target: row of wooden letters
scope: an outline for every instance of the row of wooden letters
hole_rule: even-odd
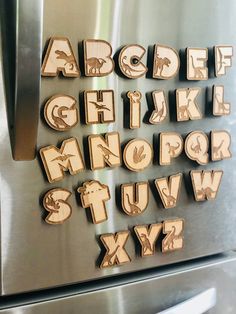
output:
[[[133,228],[141,246],[141,257],[154,255],[155,251],[155,244],[162,230],[166,236],[162,241],[162,252],[169,252],[181,249],[183,246],[183,239],[184,219],[176,219],[172,220],[167,220],[162,223],[157,223],[149,225],[138,225]],[[105,203],[110,197],[108,186],[104,185],[97,181],[90,181],[84,183],[82,187],[77,190],[81,193],[81,200],[84,208],[90,207],[94,223],[99,223],[107,219]],[[50,224],[61,224],[71,216],[72,208],[68,202],[71,192],[65,189],[54,189],[47,192],[43,200],[44,207],[49,213],[46,218],[45,221]],[[122,231],[114,234],[110,233],[101,235],[100,239],[106,249],[106,253],[100,266],[102,267],[109,267],[117,264],[121,264],[132,261],[131,260],[124,247],[129,237],[129,231]],[[149,195],[146,193],[140,197],[140,186],[143,190],[143,185],[148,184],[145,182],[136,183],[136,195],[132,195],[138,199],[133,206],[140,207],[144,204],[143,197],[146,199]],[[127,189],[127,194],[133,189],[135,185],[129,184],[121,187]],[[170,182],[172,193],[174,186],[174,182]],[[129,212],[129,215],[136,215],[141,213],[133,213]],[[169,181],[172,181],[175,176],[172,176]]]
[[[80,187],[77,190],[80,194],[81,203],[83,208],[90,208],[92,220],[94,224],[98,224],[108,220],[106,202],[111,199],[109,187],[96,180],[86,182]],[[149,184],[148,181],[141,182],[121,184],[121,206],[124,212],[129,216],[135,216],[140,215],[147,209],[149,202]],[[43,206],[49,213],[46,218],[45,221],[50,224],[60,224],[69,219],[72,213],[72,208],[68,201],[72,193],[69,190],[61,188],[50,189],[44,196],[43,201]],[[223,170],[204,170],[192,170],[190,173],[195,199],[197,201],[214,200],[217,195],[223,174]],[[167,208],[173,208],[177,206],[181,188],[182,180],[182,173],[178,173],[168,177],[163,177],[154,180],[155,186],[164,207]]]
[[[58,94],[51,97],[46,103],[44,107],[44,116],[47,123],[50,127],[58,131],[66,131],[75,126],[78,122],[79,117],[77,103],[76,99],[71,96],[63,94]],[[107,123],[115,122],[115,115],[114,90],[93,90],[84,92],[85,118],[86,124]],[[184,88],[176,90],[176,111],[177,121],[197,120],[202,118],[202,114],[197,103],[197,97],[200,92],[201,88]],[[162,122],[167,118],[168,112],[168,105],[164,90],[158,90],[153,92],[152,91],[152,96],[154,107],[149,119],[149,124],[158,124]],[[141,127],[141,101],[142,95],[140,91],[130,91],[126,94],[129,101],[129,128],[133,129]],[[217,116],[230,115],[230,103],[224,101],[224,86],[218,85],[213,87],[212,98],[213,115]]]
[[[133,228],[141,246],[141,257],[154,255],[155,251],[155,245],[158,238],[162,231],[166,235],[162,241],[162,252],[169,252],[181,249],[183,248],[183,239],[184,219],[176,219],[172,220],[167,220],[162,223],[157,223],[149,225],[138,225]],[[101,235],[100,239],[106,249],[106,252],[100,267],[108,267],[132,261],[124,248],[129,236],[129,231],[121,231],[114,234],[110,233]],[[61,223],[70,217],[71,213],[71,207],[67,201],[71,194],[68,190],[62,189],[55,189],[48,192],[45,196],[43,201],[45,207],[49,213],[45,220],[50,224],[56,224]],[[81,194],[81,199],[84,206],[90,206],[91,211],[94,211],[95,215],[93,218],[101,216],[100,212],[105,203],[104,195],[104,187],[109,188],[97,181],[91,181],[85,183],[82,188],[78,189]],[[84,204],[84,200],[89,200],[89,204]],[[141,197],[137,203],[142,202]],[[94,202],[97,197],[98,203]],[[84,191],[87,187],[89,191]],[[95,192],[93,196],[93,188]]]
[[[171,252],[182,249],[184,245],[184,238],[183,234],[184,228],[184,220],[179,218],[172,220],[166,220],[161,223],[157,223],[149,225],[138,225],[134,227],[134,232],[139,242],[141,250],[141,255],[142,257],[155,255],[156,242],[160,236],[165,235],[161,243],[161,249],[162,253],[166,253]],[[131,262],[131,259],[125,247],[130,234],[130,231],[125,230],[112,234],[112,233],[100,235],[100,239],[106,250],[105,254],[102,261],[100,265],[101,268],[104,268]]]
[[[52,37],[49,42],[46,53],[44,58],[41,72],[43,76],[56,76],[61,72],[64,76],[71,77],[76,77],[80,76],[80,70],[71,45],[67,37]],[[84,72],[85,76],[96,77],[105,76],[113,72],[115,65],[112,55],[112,48],[110,44],[103,40],[84,40],[83,44],[84,54]],[[157,43],[154,47],[152,77],[160,79],[170,79],[178,74],[180,66],[180,60],[178,52],[174,49]],[[124,76],[130,78],[138,78],[144,76],[148,70],[144,63],[141,61],[146,52],[145,48],[136,44],[124,46],[119,53],[118,60],[119,69]],[[187,80],[208,80],[208,69],[207,65],[208,55],[208,48],[187,48]],[[233,46],[219,45],[214,47],[215,67],[215,76],[221,76],[226,74],[226,68],[232,66]]]
[[[201,131],[192,131],[186,138],[184,143],[183,138],[178,132],[166,132],[160,133],[159,165],[171,165],[172,159],[179,156],[184,149],[188,158],[195,161],[199,164],[204,165],[209,162],[209,140],[207,135]],[[65,174],[65,171],[69,171],[71,175],[75,175],[85,169],[85,165],[78,140],[74,137],[63,141],[60,149],[53,145],[47,146],[40,149],[40,154],[48,180],[51,183],[62,180]],[[120,138],[118,132],[105,133],[105,138],[99,134],[90,135],[88,139],[91,169],[96,170],[105,168],[107,166],[112,167],[121,166],[121,157]],[[123,152],[123,158],[125,165],[129,170],[137,172],[146,169],[153,161],[153,147],[144,139],[137,138],[128,142],[125,146]],[[215,130],[211,132],[211,160],[216,161],[229,158],[231,157],[230,144],[231,146],[231,136],[226,130]]]

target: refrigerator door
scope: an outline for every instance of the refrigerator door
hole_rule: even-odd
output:
[[[145,273],[145,277],[138,274],[135,279],[129,276],[122,281],[118,278],[113,281],[113,287],[108,286],[104,283],[103,289],[99,291],[100,285],[92,287],[90,291],[80,291],[74,287],[74,290],[67,291],[71,295],[67,295],[61,291],[56,298],[49,294],[48,299],[40,300],[35,297],[26,299],[23,304],[16,304],[8,302],[3,305],[5,307],[13,306],[11,308],[0,311],[0,313],[9,314],[21,313],[26,314],[56,313],[61,314],[68,313],[72,314],[79,313],[102,313],[107,314],[111,313],[118,314],[122,313],[127,314],[182,314],[186,313],[197,314],[202,314],[206,313],[213,314],[231,314],[235,313],[236,301],[235,302],[236,263],[235,254],[231,254],[227,256],[221,256],[215,257],[209,260],[187,263],[184,267],[179,265],[175,269],[168,267],[163,269]]]
[[[15,161],[12,156],[6,109],[9,105],[6,101],[3,84],[1,80],[0,122],[1,206],[1,293],[5,295],[93,280],[171,264],[230,250],[236,247],[236,235],[235,231],[236,217],[234,206],[236,200],[235,121],[234,102],[236,98],[235,82],[236,74],[234,63],[225,76],[216,78],[211,75],[207,81],[188,81],[183,77],[185,60],[184,48],[189,47],[209,48],[209,68],[213,69],[212,47],[216,45],[233,45],[236,41],[236,2],[232,0],[225,2],[219,0],[197,1],[150,0],[144,1],[121,0],[117,1],[97,0],[78,1],[48,0],[44,2],[43,27],[43,41],[44,52],[39,52],[44,56],[50,37],[66,37],[70,40],[76,59],[83,63],[81,49],[83,39],[103,39],[111,44],[115,58],[120,48],[128,44],[139,44],[147,49],[158,43],[172,47],[180,51],[181,67],[180,75],[170,80],[159,80],[144,76],[134,80],[125,78],[115,72],[103,77],[92,77],[66,78],[62,76],[41,78],[41,97],[38,109],[41,113],[38,122],[37,150],[48,145],[60,146],[62,141],[72,137],[78,138],[86,164],[86,170],[76,175],[67,175],[60,181],[49,184],[38,152],[35,160]],[[119,132],[122,150],[128,141],[135,138],[142,138],[154,145],[154,157],[156,161],[159,149],[158,136],[160,132],[179,132],[184,138],[190,131],[201,130],[209,135],[209,131],[224,129],[231,133],[232,141],[232,158],[199,166],[183,154],[168,166],[161,166],[155,162],[143,171],[137,172],[130,171],[124,166],[93,171],[90,170],[87,137],[91,134],[103,134],[109,132]],[[154,223],[177,218],[185,219],[184,240],[184,249],[164,254],[160,250],[161,238],[157,242],[155,255],[147,257],[140,257],[138,240],[133,231],[134,226]],[[43,109],[46,101],[55,94],[68,94],[78,101],[80,109],[80,121],[75,127],[65,132],[58,132],[49,127],[43,118]],[[114,89],[116,118],[114,123],[86,125],[84,121],[83,91]],[[89,209],[82,208],[77,190],[87,180],[97,180],[109,186],[111,199],[106,202],[108,220],[99,224],[92,224]],[[72,216],[61,225],[49,225],[44,220],[46,212],[42,205],[45,193],[52,188],[63,188],[69,190],[72,194],[69,201],[72,208]],[[130,235],[125,247],[132,261],[123,265],[103,268],[99,268],[104,252],[104,248],[99,238],[103,234],[119,232],[130,230]],[[211,201],[199,202],[194,201],[189,170],[214,170],[218,169],[224,172],[217,198]],[[136,216],[129,216],[121,209],[120,184],[135,182],[148,181],[150,186],[149,205],[145,212]],[[204,119],[194,121],[178,122],[173,116],[175,111],[174,91],[178,88],[196,88],[202,88],[198,101]],[[167,177],[177,173],[183,173],[183,181],[179,200],[175,208],[164,209],[154,184],[156,178]],[[141,108],[142,123],[140,128],[130,130],[124,126],[124,116],[127,111],[123,99],[125,93],[137,90],[142,93]],[[163,89],[169,101],[169,114],[165,123],[156,126],[146,123],[154,105],[150,101],[150,92]],[[214,84],[225,86],[225,99],[232,104],[232,112],[229,116],[215,117],[209,113],[211,102],[208,97]],[[21,134],[27,144],[30,129],[27,124]],[[142,61],[150,66],[151,53],[146,53]],[[40,77],[27,74],[25,84]],[[31,112],[31,102],[27,108]]]

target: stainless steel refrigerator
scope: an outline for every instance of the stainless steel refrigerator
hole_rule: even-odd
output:
[[[236,313],[236,307],[236,231],[236,215],[235,211],[236,195],[235,126],[236,76],[235,61],[232,55],[232,67],[227,67],[225,75],[215,76],[215,46],[232,46],[235,51],[236,33],[236,2],[232,0],[164,0],[85,0],[13,0],[1,2],[1,60],[0,95],[1,237],[0,272],[1,284],[0,313],[163,313]],[[152,146],[153,158],[149,166],[139,171],[131,171],[122,157],[120,166],[91,170],[91,150],[87,138],[92,135],[102,135],[114,132],[119,133],[121,156],[130,140],[142,138]],[[201,164],[189,158],[184,151],[167,166],[159,164],[160,134],[170,132],[179,133],[185,142],[188,134],[195,131],[204,132],[209,140],[209,162]],[[39,150],[50,146],[60,148],[62,142],[71,138],[77,139],[84,162],[84,169],[78,173],[63,172],[63,179],[50,183]],[[61,73],[54,76],[42,76],[42,64],[45,59],[51,38],[68,38],[80,73],[78,77],[67,77]],[[79,118],[76,125],[61,132],[50,127],[44,117],[45,105],[55,95],[68,95],[75,99]],[[112,90],[114,95],[115,121],[108,123],[86,123],[85,100],[86,91],[96,91]],[[111,45],[114,68],[111,74],[99,76],[96,71],[86,75],[85,48],[83,40],[104,40]],[[89,206],[83,206],[78,189],[91,180],[100,182],[109,188],[109,196],[105,202],[107,217],[103,222],[94,223]],[[198,202],[195,198],[190,171],[224,171],[216,198]],[[46,193],[53,189],[66,189],[70,195],[68,202],[71,208],[71,216],[61,224],[51,224],[44,220],[48,214],[44,202]],[[153,78],[154,48],[157,44],[174,48],[179,56],[180,66],[178,73],[171,79]],[[145,211],[130,216],[123,210],[121,185],[147,181],[149,193],[148,205]],[[201,88],[197,101],[202,118],[179,122],[176,116],[176,89]],[[140,78],[129,78],[119,69],[119,57],[125,45],[141,45],[146,51],[141,60],[137,56],[133,63],[133,68],[142,61],[147,70]],[[124,248],[130,260],[121,264],[117,258],[102,268],[102,259],[109,252],[101,240],[102,235],[113,235],[123,231],[128,234]],[[178,173],[183,174],[178,202],[170,208],[164,206],[155,184],[156,179],[170,176]],[[186,48],[207,48],[208,79],[189,80],[186,76],[188,70]],[[182,234],[183,248],[164,253],[162,245],[165,235],[163,223],[181,218],[184,222]],[[133,230],[137,226],[147,225],[158,224],[163,227],[156,241],[154,253],[149,256],[142,256],[140,241]],[[214,130],[226,130],[231,137],[231,158],[222,158],[218,161],[212,160],[210,132]],[[153,91],[164,91],[168,104],[166,118],[162,123],[150,124],[150,116],[154,109]],[[127,96],[128,91],[139,91],[142,95],[140,103],[140,127],[130,128],[130,102]],[[231,105],[231,112],[217,116],[213,114],[214,91],[212,86],[224,86],[224,100]]]

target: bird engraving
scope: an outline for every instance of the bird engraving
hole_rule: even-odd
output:
[[[51,160],[52,161],[63,161],[61,162],[65,161],[70,158],[75,156],[76,155],[69,154],[66,154],[58,156]]]
[[[100,148],[103,154],[105,159],[109,160],[110,156],[113,156],[118,158],[120,157],[115,154],[109,149],[105,147],[101,144],[98,144],[97,147]]]
[[[91,105],[92,103],[98,111],[100,110],[104,110],[111,111],[107,106],[106,104],[99,104],[99,103],[94,101],[90,101]]]

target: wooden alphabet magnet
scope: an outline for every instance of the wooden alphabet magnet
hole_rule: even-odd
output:
[[[53,145],[48,146],[40,149],[40,154],[47,176],[49,182],[51,183],[62,180],[64,177],[64,171],[69,170],[70,174],[74,175],[85,169],[84,168],[84,163],[78,141],[74,138],[70,138],[62,142],[61,149],[58,148]]]
[[[41,72],[42,76],[57,76],[60,71],[63,75],[67,77],[77,77],[80,75],[78,65],[75,58],[71,45],[68,39],[64,37],[52,37],[49,42],[49,43],[43,63]]]
[[[224,101],[224,87],[223,85],[219,85],[215,86],[214,84],[213,89],[213,115],[218,116],[230,115],[231,108],[230,103]]]
[[[227,46],[219,45],[214,47],[215,57],[215,73],[216,77],[218,77],[226,74],[226,68],[232,66],[233,48],[232,46]]]
[[[153,76],[154,78],[163,79],[169,79],[173,77],[178,73],[180,64],[179,57],[179,56],[176,50],[170,47],[169,47],[162,45],[157,44],[155,47],[154,57]]]
[[[113,71],[114,67],[114,62],[111,56],[112,54],[112,48],[110,44],[106,41],[102,40],[97,40],[91,39],[93,40],[84,40],[84,55],[85,71],[85,75],[88,76],[97,77],[101,77],[109,74]]]
[[[129,235],[129,231],[122,231],[114,234],[104,234],[100,236],[100,238],[103,244],[106,249],[106,252],[102,262],[100,266],[102,268],[114,266],[116,264],[118,265],[126,263],[131,262],[131,259],[125,249],[125,245],[128,239]]]
[[[85,112],[86,124],[101,123],[107,123],[114,122],[115,120],[114,94],[114,90],[95,90],[93,91],[85,91],[84,96]]]
[[[206,65],[208,58],[208,49],[206,48],[187,48],[187,79],[190,80],[207,80],[208,78],[208,69]]]
[[[57,94],[59,95],[55,95],[49,99],[45,105],[44,110],[44,116],[46,121],[50,127],[58,131],[66,131],[70,129],[77,124],[78,120],[78,110],[76,106],[76,100],[72,97],[67,95],[63,95]]]
[[[138,45],[129,45],[124,47],[121,51],[119,55],[119,65],[120,69],[125,76],[129,78],[138,78],[142,76],[147,72],[147,68],[141,61],[141,60],[144,55],[146,51],[142,46]]]
[[[231,142],[231,137],[230,133],[225,130],[216,130],[211,132],[211,159],[214,161],[226,159],[232,157],[232,154],[230,150]]]
[[[143,170],[148,167],[152,160],[153,156],[153,151],[151,146],[146,140],[140,139],[136,139],[132,140],[126,144],[123,154],[124,160],[124,162],[128,169],[132,170],[133,171],[139,171]]]
[[[192,170],[190,173],[191,178],[195,197],[196,202],[197,201],[212,200],[216,198],[223,174],[223,170],[216,170],[208,171],[202,170],[204,171],[198,170]]]
[[[163,233],[167,236],[163,239],[162,244],[162,252],[164,253],[182,249],[183,247],[183,238],[184,220],[182,219],[177,219],[173,220],[167,220],[163,222]]]
[[[137,182],[139,183],[131,184],[122,184],[121,187],[121,191],[122,207],[125,213],[130,216],[135,216],[140,214],[147,208],[149,200],[149,186],[148,182]]]
[[[179,133],[173,132],[164,132],[160,134],[160,165],[167,165],[171,164],[171,159],[174,158],[178,157],[181,153],[183,149],[183,140]]]
[[[167,208],[172,208],[176,206],[178,200],[180,189],[182,179],[182,175],[183,174],[179,173],[178,174],[170,176],[169,179],[165,177],[161,178],[155,180],[155,184],[161,198],[164,207]]]
[[[204,132],[200,131],[195,131],[190,133],[187,137],[185,141],[185,151],[187,156],[192,160],[194,160],[200,164],[203,165],[207,164],[209,160],[209,156],[208,152],[209,144],[208,138]]]
[[[133,92],[129,91],[127,94],[128,99],[129,97],[130,103],[130,125],[129,123],[130,129],[140,128],[141,120],[140,122],[141,116],[140,118],[141,112],[141,101],[142,95],[139,91],[135,91]]]
[[[91,169],[94,170],[105,168],[106,164],[111,167],[113,167],[121,165],[121,157],[120,142],[119,133],[117,132],[112,132],[105,135],[105,139],[100,135],[91,135],[88,137],[89,145],[90,159],[91,165]]]
[[[177,121],[197,120],[202,118],[202,115],[198,106],[196,98],[200,92],[201,88],[184,88],[182,89],[177,89],[176,92],[176,101],[177,117]]]
[[[156,223],[158,224],[151,224],[150,226],[146,225],[139,225],[134,227],[134,230],[137,236],[141,246],[141,257],[154,255],[155,251],[155,244],[158,237],[162,229],[162,224],[160,223]]]
[[[151,115],[149,119],[149,122],[152,124],[158,124],[162,122],[166,119],[167,115],[167,101],[163,90],[157,90],[152,93],[152,96],[155,109],[154,110]]]
[[[92,216],[93,223],[96,224],[103,222],[108,219],[105,202],[109,200],[110,198],[110,194],[108,185],[102,184],[98,181],[93,180],[91,181],[85,182],[82,187],[78,188],[78,192],[80,193],[81,201],[83,208],[85,208],[90,207]]]
[[[58,189],[53,189],[47,192],[44,197],[43,200],[43,205],[44,207],[49,213],[45,219],[45,221],[49,224],[61,224],[68,219],[69,219],[72,213],[72,209],[70,205],[67,201],[68,200],[72,193],[69,191],[65,189],[57,188]]]

